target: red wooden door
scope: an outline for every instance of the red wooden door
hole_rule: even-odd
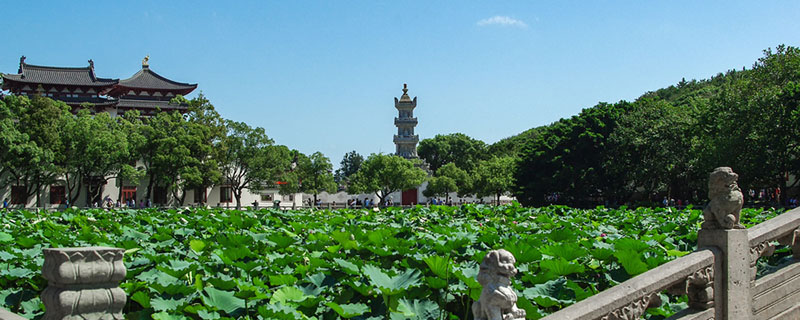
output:
[[[124,203],[130,199],[136,199],[136,187],[134,186],[123,186],[122,189],[122,197],[121,202]]]
[[[401,204],[404,205],[413,205],[418,203],[418,191],[415,187],[414,189],[411,189],[402,191],[401,198]]]

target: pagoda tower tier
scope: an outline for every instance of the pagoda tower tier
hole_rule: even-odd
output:
[[[399,116],[394,119],[394,123],[398,130],[393,140],[396,146],[396,155],[409,159],[414,158],[418,158],[417,153],[417,145],[420,137],[413,132],[418,122],[417,118],[412,114],[417,104],[417,99],[415,96],[412,100],[407,93],[408,89],[405,83],[403,89],[403,94],[399,99],[395,97],[395,108],[399,111]]]

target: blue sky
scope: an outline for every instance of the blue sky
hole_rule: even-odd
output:
[[[458,131],[488,143],[573,115],[600,102],[632,100],[645,92],[674,84],[682,79],[703,79],[732,68],[750,67],[764,49],[782,44],[800,46],[800,1],[745,2],[741,1],[496,1],[474,2],[401,1],[252,1],[55,2],[22,1],[4,4],[0,28],[6,40],[0,54],[0,72],[16,73],[20,55],[26,55],[30,64],[62,66],[85,66],[93,58],[99,76],[125,79],[139,70],[142,58],[149,53],[151,69],[173,80],[200,84],[191,97],[202,91],[225,118],[263,127],[276,142],[309,154],[320,150],[337,166],[345,152],[355,150],[362,154],[394,152],[393,97],[400,97],[403,83],[408,83],[410,96],[418,96],[418,133],[422,139]]]

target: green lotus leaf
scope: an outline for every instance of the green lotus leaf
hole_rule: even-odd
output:
[[[204,290],[207,295],[202,295],[202,299],[205,305],[221,310],[229,314],[231,314],[239,308],[244,308],[245,304],[245,300],[235,297],[233,292],[219,290],[212,287],[206,287]]]
[[[288,285],[292,285],[296,283],[298,279],[295,277],[291,275],[270,275],[269,278],[270,285],[275,286]]]
[[[294,286],[287,286],[280,288],[273,293],[270,303],[279,303],[284,304],[288,302],[300,302],[310,297],[306,295],[302,290]]]
[[[628,250],[638,252],[642,252],[652,247],[643,241],[635,239],[629,238],[622,238],[614,241],[614,246],[617,251],[624,250]]]
[[[180,299],[164,299],[160,297],[155,297],[150,300],[150,304],[153,309],[157,311],[171,311],[176,310],[187,301]]]
[[[638,252],[630,250],[621,250],[615,252],[614,255],[627,273],[632,276],[640,274],[648,270],[648,265],[642,260],[641,256]]]
[[[392,320],[405,319],[416,319],[421,320],[436,319],[440,312],[437,304],[429,300],[415,300],[411,301],[407,299],[403,298],[398,301],[398,305],[396,309],[397,312],[392,312],[390,317]]]
[[[348,319],[353,317],[358,316],[370,311],[370,309],[367,305],[359,303],[351,304],[338,304],[334,302],[329,302],[324,305],[329,307],[342,317]]]
[[[365,276],[367,276],[373,286],[377,287],[384,295],[392,295],[402,293],[407,289],[416,286],[420,284],[420,273],[418,270],[412,269],[407,270],[403,273],[393,277],[388,276],[386,273],[382,272],[380,268],[370,265],[365,265],[362,270]]]
[[[349,274],[356,275],[360,273],[359,267],[355,264],[345,260],[338,258],[334,258],[333,260],[340,266],[342,267],[342,271]]]
[[[150,303],[150,298],[148,294],[142,291],[138,291],[131,295],[130,299],[137,302],[138,303],[144,308],[150,308],[151,304]]]
[[[554,245],[548,245],[541,248],[541,252],[552,257],[562,258],[568,261],[572,261],[587,254],[587,250],[581,247],[576,243],[570,242],[568,243],[561,243]]]
[[[14,238],[13,236],[9,234],[4,232],[0,232],[0,242],[10,242],[14,240]]]
[[[563,258],[552,259],[542,260],[540,263],[540,267],[544,270],[546,270],[560,276],[563,276],[575,273],[581,273],[585,269],[583,265],[568,261]]]
[[[206,247],[206,243],[204,241],[196,239],[194,239],[190,241],[189,245],[192,250],[198,253],[202,252],[205,247]]]
[[[447,276],[450,272],[450,258],[440,256],[432,255],[424,258],[423,260],[428,266],[433,273],[440,278],[444,279],[449,277]]]

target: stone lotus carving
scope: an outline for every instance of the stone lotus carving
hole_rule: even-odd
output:
[[[743,203],[743,195],[737,183],[738,178],[738,174],[734,173],[730,167],[718,167],[709,175],[709,197],[710,201],[703,212],[704,221],[702,225],[702,229],[745,229],[739,222],[740,213]]]
[[[125,292],[117,286],[125,278],[126,270],[123,261],[124,249],[101,247],[90,247],[88,248],[72,248],[44,249],[45,262],[42,269],[42,276],[48,280],[48,287],[41,293],[41,299],[45,306],[46,312],[43,319],[47,320],[54,319],[124,319],[122,312],[126,302]]]
[[[525,310],[520,309],[516,306],[517,296],[511,287],[511,278],[516,275],[517,271],[514,265],[516,261],[512,254],[505,250],[501,249],[491,251],[485,256],[481,264],[477,279],[483,288],[479,300],[473,303],[472,307],[473,315],[476,320],[502,320],[525,319],[526,314]]]

